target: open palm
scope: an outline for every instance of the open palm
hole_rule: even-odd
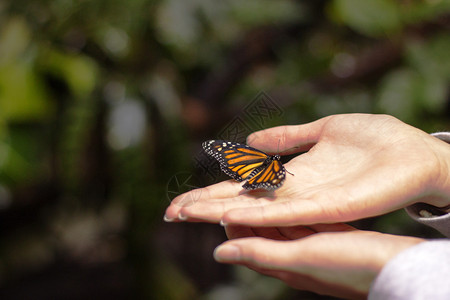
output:
[[[286,226],[306,224],[343,222],[382,214],[421,201],[438,206],[447,205],[446,200],[437,196],[447,183],[448,166],[442,164],[437,153],[448,151],[447,145],[433,137],[390,116],[357,114],[331,116],[303,125],[277,127],[254,133],[248,139],[248,143],[254,147],[270,153],[276,152],[278,147],[283,155],[303,151],[309,151],[296,157],[285,165],[286,169],[294,175],[288,175],[282,187],[272,192],[262,191],[247,191],[242,188],[240,183],[230,180],[189,192],[176,198],[166,210],[166,219],[173,220],[205,221],[254,226]],[[193,205],[183,205],[186,198],[195,199]]]

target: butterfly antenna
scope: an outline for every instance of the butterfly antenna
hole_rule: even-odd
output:
[[[279,153],[279,152],[280,138],[278,141],[278,146],[277,153]],[[285,169],[287,173],[288,173],[293,176],[296,176],[294,174],[290,172],[286,169]]]

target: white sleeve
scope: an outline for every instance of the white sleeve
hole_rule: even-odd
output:
[[[387,263],[382,270],[373,283],[369,292],[369,300],[417,300],[421,299],[446,300],[450,299],[450,240],[445,239],[420,243],[401,252]]]

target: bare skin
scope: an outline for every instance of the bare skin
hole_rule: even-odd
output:
[[[390,116],[353,114],[331,116],[303,125],[277,127],[254,133],[247,140],[249,145],[270,153],[280,152],[286,154],[308,151],[285,164],[286,169],[295,175],[288,175],[282,187],[272,192],[262,191],[245,191],[239,183],[231,180],[191,191],[176,198],[166,210],[165,221],[182,221],[223,223],[230,240],[219,246],[214,253],[218,262],[244,265],[260,273],[279,278],[294,288],[313,291],[318,293],[353,299],[366,298],[371,284],[386,263],[401,251],[425,241],[417,238],[391,235],[367,231],[361,231],[342,223],[383,214],[420,202],[448,209],[450,202],[450,149],[449,145]]]
[[[344,222],[384,214],[407,206],[417,202],[424,202],[439,207],[444,207],[450,204],[450,147],[445,143],[416,128],[410,126],[392,117],[383,115],[350,114],[330,116],[308,124],[276,127],[255,133],[249,136],[248,143],[254,147],[273,154],[279,147],[281,155],[310,150],[285,164],[286,169],[295,176],[288,174],[282,187],[273,192],[244,190],[241,183],[230,180],[192,191],[177,197],[166,210],[165,220],[169,221],[190,220],[254,226],[288,226],[327,223]],[[184,205],[189,198],[192,205]]]
[[[390,259],[400,252],[423,241],[418,238],[398,236],[374,232],[357,230],[347,224],[324,224],[320,225],[287,227],[264,227],[254,228],[237,225],[226,226],[226,231],[230,241],[225,242],[216,249],[214,256],[218,262],[243,265],[260,273],[280,279],[292,287],[298,289],[350,299],[366,299],[372,282],[383,267]]]

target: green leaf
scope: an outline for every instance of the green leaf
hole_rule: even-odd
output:
[[[396,2],[391,0],[335,0],[333,4],[332,11],[340,21],[347,25],[354,30],[368,36],[378,36],[387,35],[398,32],[401,28],[402,25],[400,15],[399,8]]]
[[[14,17],[6,21],[2,26],[0,34],[0,66],[8,64],[12,61],[19,59],[23,54],[29,46],[30,40],[30,31],[25,21],[20,17]]]
[[[378,108],[382,113],[386,113],[394,116],[407,122],[413,120],[416,112],[416,107],[417,83],[420,82],[420,77],[416,73],[406,69],[402,69],[392,72],[386,76],[382,82],[380,88],[378,95],[378,100],[377,104]]]
[[[379,89],[377,106],[381,112],[393,115],[407,122],[412,122],[417,118],[417,114],[421,113],[425,111],[439,113],[446,106],[446,98],[448,85],[446,81],[436,76],[426,76],[425,75],[407,68],[398,70],[392,72],[384,78]]]
[[[0,116],[8,121],[15,121],[22,122],[42,120],[54,113],[54,107],[49,99],[42,82],[39,77],[34,71],[28,62],[15,62],[17,63],[7,65],[0,68]]]
[[[419,40],[407,41],[406,45],[406,60],[413,70],[420,74],[420,80],[415,83],[417,91],[416,98],[422,107],[436,113],[445,108],[447,100],[448,83],[450,80],[450,63],[447,57],[450,52],[450,37],[447,33],[443,35],[439,35],[429,40],[425,41]]]
[[[30,127],[23,127],[19,126],[10,128],[8,135],[0,138],[0,180],[11,183],[17,183],[35,178],[40,175],[38,171],[43,162],[39,154],[42,150],[38,130],[34,130],[30,133]]]
[[[93,91],[97,83],[98,67],[94,61],[88,57],[78,54],[70,54],[52,50],[50,50],[40,57],[40,61],[44,69],[57,77],[62,78],[67,84],[73,93],[78,96],[85,96]]]
[[[402,9],[403,19],[406,24],[415,24],[429,20],[438,20],[440,15],[444,16],[450,12],[450,0],[438,0],[436,1],[411,1],[402,5]]]
[[[292,20],[297,20],[305,15],[302,11],[299,5],[292,1],[250,0],[244,1],[234,0],[230,2],[231,6],[231,15],[239,22],[246,25],[253,26],[274,22],[280,22],[285,23]]]
[[[415,41],[408,41],[406,44],[406,57],[409,63],[420,72],[427,76],[435,76],[440,77],[444,80],[450,80],[450,61],[447,56],[450,52],[450,34],[442,34],[430,39],[426,41],[419,40]]]

